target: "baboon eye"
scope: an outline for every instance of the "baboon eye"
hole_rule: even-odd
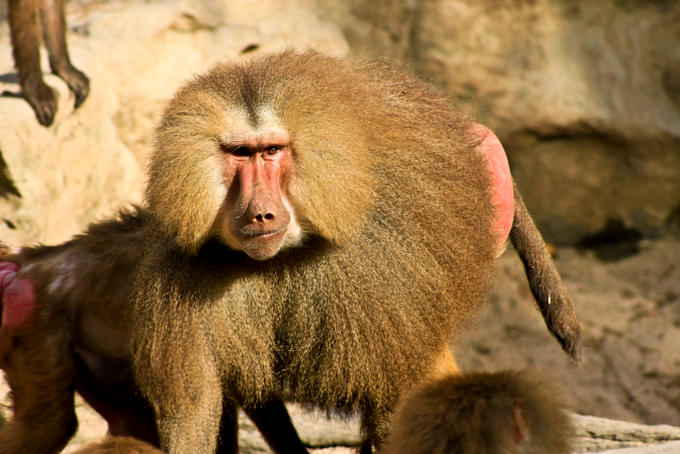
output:
[[[274,155],[280,152],[282,148],[281,146],[277,145],[272,145],[265,148],[265,153],[268,155]]]
[[[231,155],[239,157],[247,157],[251,155],[250,149],[248,147],[240,145],[221,144],[220,146],[222,151]]]

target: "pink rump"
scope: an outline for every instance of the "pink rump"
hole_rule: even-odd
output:
[[[513,223],[514,215],[514,203],[513,184],[508,161],[504,148],[494,133],[484,125],[476,124],[472,128],[472,132],[478,135],[482,140],[479,148],[485,157],[491,177],[491,200],[496,212],[491,228],[498,241],[498,253],[503,250]]]

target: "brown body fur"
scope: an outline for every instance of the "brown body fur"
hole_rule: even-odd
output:
[[[222,395],[253,404],[273,397],[293,400],[329,411],[362,414],[363,452],[370,452],[386,434],[396,400],[432,371],[452,335],[461,332],[482,302],[497,247],[491,231],[490,179],[482,156],[474,149],[480,141],[468,132],[472,123],[454,110],[437,93],[418,80],[382,64],[358,66],[312,53],[300,55],[286,53],[242,65],[223,65],[183,87],[169,105],[157,133],[147,196],[153,223],[138,275],[133,334],[136,378],[156,410],[162,446],[171,453],[189,452],[208,453],[213,449]],[[209,235],[227,191],[221,187],[215,138],[232,127],[230,111],[247,112],[252,125],[258,126],[261,106],[268,107],[291,137],[296,169],[286,195],[308,236],[301,247],[289,249],[264,262],[251,260]]]
[[[116,219],[92,225],[86,233],[58,246],[40,246],[20,249],[3,248],[0,259],[17,263],[21,268],[19,275],[35,283],[38,307],[36,316],[28,326],[17,329],[0,328],[0,363],[12,392],[14,418],[0,430],[0,454],[14,454],[18,452],[53,454],[60,451],[74,433],[77,426],[73,397],[76,390],[108,421],[110,434],[134,436],[158,446],[158,436],[153,411],[136,388],[132,371],[132,356],[129,350],[129,326],[124,323],[130,302],[134,271],[142,249],[144,214],[137,209]],[[246,410],[275,452],[305,452],[282,403],[274,401]],[[235,403],[225,403],[221,424],[226,427],[218,448],[219,453],[235,452],[237,441],[235,437],[236,407]]]
[[[54,91],[44,82],[40,62],[41,31],[46,46],[52,71],[65,81],[75,96],[75,107],[80,106],[89,93],[89,79],[71,64],[66,43],[66,27],[64,15],[64,0],[8,0],[9,8],[9,21],[14,58],[20,84],[25,97],[33,109],[39,122],[46,127],[52,124],[57,108],[57,101]]]
[[[574,430],[566,401],[560,390],[551,382],[531,370],[488,373],[476,373],[448,376],[421,386],[400,404],[395,414],[393,429],[387,438],[382,453],[390,454],[570,454]]]
[[[93,227],[84,235],[59,246],[49,247],[23,248],[19,253],[2,257],[21,265],[20,275],[34,281],[38,310],[31,324],[18,329],[0,329],[1,365],[12,392],[14,418],[0,433],[0,453],[30,452],[35,453],[52,453],[60,451],[76,430],[77,424],[73,400],[76,389],[106,418],[113,433],[127,434],[153,441],[155,430],[152,410],[132,390],[132,377],[125,326],[118,325],[120,311],[129,301],[133,276],[129,271],[139,257],[141,218],[131,216],[119,223],[113,222]]]
[[[128,437],[109,437],[106,440],[88,445],[72,453],[73,454],[163,454],[160,450],[154,446],[136,439]]]

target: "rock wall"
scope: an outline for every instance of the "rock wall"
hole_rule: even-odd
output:
[[[680,200],[680,3],[671,1],[604,0],[597,2],[564,2],[557,0],[435,0],[424,2],[414,44],[416,68],[457,97],[465,107],[497,132],[509,152],[514,173],[528,205],[547,239],[556,242],[578,243],[598,233],[616,234],[614,226],[648,235],[657,235],[678,216]]]

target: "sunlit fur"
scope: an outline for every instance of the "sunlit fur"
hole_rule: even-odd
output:
[[[487,168],[475,147],[480,140],[469,134],[470,121],[450,107],[446,99],[419,80],[386,63],[354,63],[311,52],[300,54],[288,52],[243,63],[221,65],[185,85],[169,104],[157,132],[146,197],[155,227],[150,229],[136,285],[133,344],[137,382],[157,408],[162,443],[169,452],[212,452],[222,393],[253,406],[273,395],[333,411],[362,413],[362,430],[367,442],[378,442],[386,432],[396,399],[426,375],[453,335],[467,324],[483,299],[497,244],[490,230],[492,212]],[[263,124],[279,126],[290,135],[295,160],[294,173],[285,193],[304,234],[298,246],[287,248],[270,260],[254,262],[209,235],[226,193],[217,163],[219,154],[218,139]]]
[[[127,437],[109,437],[103,441],[87,445],[73,452],[73,454],[164,454],[153,446],[141,441]]]
[[[569,406],[563,392],[549,379],[531,370],[513,371],[508,370],[492,373],[479,372],[445,377],[422,386],[400,404],[395,416],[393,428],[385,443],[382,454],[570,454],[572,446],[574,427],[568,411]]]

